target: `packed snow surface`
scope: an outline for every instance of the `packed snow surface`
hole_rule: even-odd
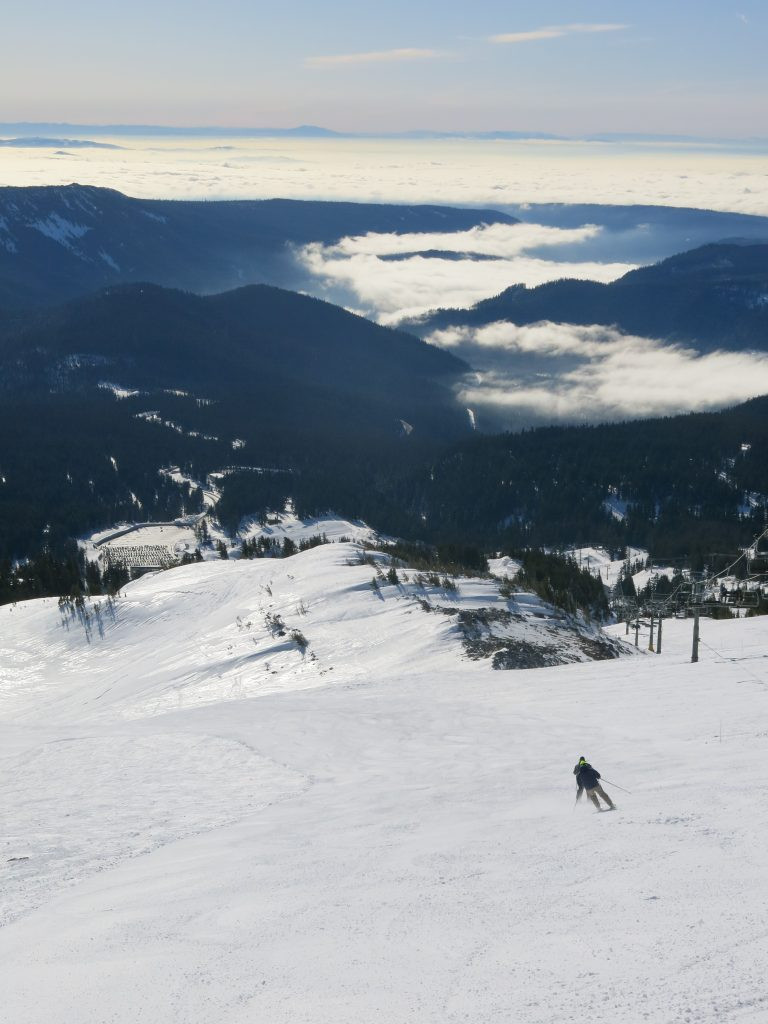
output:
[[[205,562],[132,582],[89,643],[77,621],[63,627],[55,600],[0,607],[0,707],[2,836],[0,958],[3,964],[3,1019],[17,1023],[290,1024],[458,1023],[718,1024],[768,1019],[765,849],[768,832],[766,764],[766,620],[702,621],[701,661],[690,665],[691,621],[666,622],[663,654],[506,673],[464,658],[446,617],[422,612],[390,585],[377,594],[366,582],[371,567],[346,565],[353,546],[335,543],[283,560]],[[629,794],[607,786],[619,809],[602,815],[574,802],[573,764],[582,753]],[[268,628],[277,615],[307,636],[308,652]],[[479,580],[453,600],[488,600]]]

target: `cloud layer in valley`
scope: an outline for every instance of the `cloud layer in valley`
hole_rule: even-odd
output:
[[[372,234],[345,238],[335,245],[312,244],[301,249],[298,258],[313,279],[313,291],[326,289],[328,297],[388,324],[394,324],[440,307],[467,307],[514,284],[536,285],[564,277],[611,281],[634,268],[632,264],[548,259],[542,255],[549,247],[577,247],[596,239],[602,230],[592,224],[569,230],[533,224],[491,224],[456,233],[432,234]]]
[[[432,333],[428,341],[457,353],[479,371],[466,383],[461,396],[464,403],[474,410],[482,427],[511,427],[540,422],[595,422],[721,408],[768,392],[768,353],[718,351],[702,355],[693,349],[653,339],[624,334],[613,328],[598,325],[586,326],[546,322],[523,326],[500,321],[480,328],[451,328]]]

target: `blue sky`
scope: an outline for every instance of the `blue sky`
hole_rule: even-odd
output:
[[[536,130],[567,134],[614,131],[741,136],[768,134],[768,6],[764,0],[661,0],[574,3],[551,0],[525,4],[495,0],[390,0],[385,4],[352,0],[265,2],[261,0],[159,0],[135,0],[129,5],[111,0],[26,0],[3,15],[3,60],[0,66],[0,121],[20,120],[278,126],[313,123],[341,130]]]

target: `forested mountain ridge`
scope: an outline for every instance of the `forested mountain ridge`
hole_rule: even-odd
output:
[[[181,466],[197,478],[231,464],[273,468],[292,473],[314,464],[341,468],[349,476],[356,464],[403,465],[469,433],[469,418],[454,398],[453,387],[468,367],[455,357],[402,332],[383,327],[320,300],[262,285],[207,297],[145,285],[124,285],[48,310],[7,319],[0,332],[0,556],[18,557],[43,542],[127,518],[168,518],[200,498],[157,472],[165,466]]]
[[[517,223],[513,217],[497,211],[422,205],[398,205],[286,200],[171,201],[134,199],[114,190],[75,184],[67,186],[0,187],[0,310],[58,303],[116,283],[144,281],[201,293],[230,290],[246,284],[260,282],[291,287],[301,284],[301,271],[292,258],[289,247],[315,241],[331,243],[346,235],[373,232],[459,231],[484,223]]]
[[[385,382],[416,375],[428,378],[455,377],[469,368],[453,355],[404,332],[379,325],[322,300],[266,285],[251,285],[226,293],[204,297],[151,284],[119,285],[52,309],[8,315],[0,325],[0,387],[7,389],[52,387],[67,358],[85,354],[68,384],[60,381],[59,390],[104,375],[106,365],[121,375],[121,382],[133,387],[212,386],[238,387],[244,371],[290,378],[295,385],[305,378],[315,387],[324,383],[346,391],[370,390]]]
[[[703,559],[711,552],[733,550],[738,543],[746,543],[765,526],[768,503],[768,397],[761,397],[727,410],[592,426],[547,427],[515,434],[473,437],[438,459],[416,485],[414,495],[426,524],[440,534],[461,536],[468,529],[489,544],[568,546],[599,542],[611,545],[634,544],[651,550],[657,557]],[[459,497],[467,492],[473,494],[471,509]]]
[[[585,325],[594,324],[614,325],[628,333],[685,342],[703,351],[718,349],[745,349],[768,350],[768,243],[714,243],[666,259],[657,264],[633,270],[610,284],[583,280],[565,279],[530,288],[516,284],[495,297],[478,303],[469,310],[440,309],[425,320],[407,325],[422,335],[451,326],[478,326],[504,320],[520,324],[548,321]]]

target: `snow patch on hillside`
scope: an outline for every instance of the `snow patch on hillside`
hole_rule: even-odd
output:
[[[121,268],[117,262],[104,250],[100,248],[98,255],[109,267],[117,272],[121,272]]]
[[[81,238],[90,231],[90,227],[68,220],[56,212],[52,212],[45,218],[29,222],[28,226],[68,249],[73,250],[72,240]]]
[[[106,381],[100,381],[97,386],[102,389],[111,391],[117,399],[125,399],[136,396],[143,393],[137,390],[128,389],[116,384]]]

